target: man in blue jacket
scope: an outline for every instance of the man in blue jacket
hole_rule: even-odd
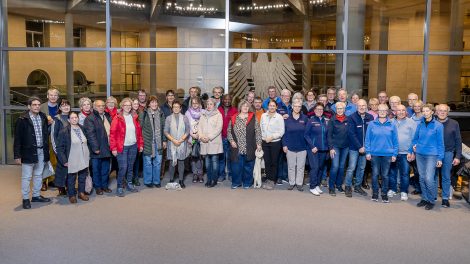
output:
[[[366,164],[365,147],[364,145],[367,128],[369,123],[375,119],[371,114],[367,113],[367,102],[361,98],[357,103],[357,112],[356,112],[348,117],[349,122],[348,127],[348,133],[350,145],[349,148],[349,164],[346,172],[345,187],[345,193],[346,197],[352,197],[352,179],[355,170],[355,179],[354,192],[366,196],[367,194],[361,187],[362,181],[364,174]]]
[[[276,90],[277,91],[276,87],[272,86],[270,86],[266,89],[268,89],[268,98],[267,98],[263,101],[262,108],[266,110],[266,111],[268,110],[268,106],[269,102],[271,99],[275,100],[278,105],[278,107],[281,103],[281,98],[277,96]]]
[[[445,104],[441,104],[436,107],[437,119],[443,125],[444,129],[444,142],[445,150],[444,157],[441,168],[436,170],[436,177],[440,170],[441,173],[442,181],[441,188],[442,186],[442,207],[446,208],[450,206],[449,201],[451,197],[451,176],[452,166],[459,166],[462,153],[462,141],[460,132],[460,128],[458,122],[452,119],[448,118],[448,114],[450,110],[449,106]]]
[[[345,115],[348,116],[349,116],[357,111],[357,107],[354,104],[347,100],[348,95],[346,89],[342,88],[338,90],[338,101],[341,102],[345,103],[346,107],[345,108]],[[336,113],[336,104],[334,104],[331,108],[332,111]]]

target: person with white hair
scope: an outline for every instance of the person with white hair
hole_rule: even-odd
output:
[[[408,107],[406,108],[408,116],[409,117],[411,117],[414,113],[414,108],[413,110],[414,105],[419,99],[418,95],[415,93],[409,93],[408,96]]]
[[[462,155],[462,141],[459,124],[458,122],[448,117],[450,109],[447,104],[440,104],[436,106],[437,120],[443,125],[444,135],[444,145],[445,147],[444,158],[442,162],[442,167],[436,170],[436,176],[440,171],[442,179],[442,207],[450,207],[449,200],[451,197],[451,173],[453,166],[459,166]]]

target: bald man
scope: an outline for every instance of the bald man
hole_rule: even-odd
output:
[[[417,94],[413,93],[409,93],[411,94],[408,94],[408,107],[406,108],[408,116],[409,117],[411,117],[414,113],[413,108],[415,103],[418,102],[419,98]]]
[[[97,195],[103,195],[104,192],[109,193],[112,191],[108,186],[109,179],[110,161],[111,155],[109,143],[109,137],[111,118],[109,114],[105,110],[105,102],[101,100],[95,100],[93,104],[93,110],[91,114],[86,117],[83,126],[85,134],[88,140],[88,145],[90,152],[90,157],[93,173],[93,184]]]
[[[354,192],[364,196],[368,195],[361,187],[362,181],[364,174],[366,163],[365,149],[364,142],[368,125],[374,118],[371,114],[367,113],[368,108],[366,100],[360,99],[357,103],[357,111],[348,117],[348,135],[350,144],[349,147],[349,161],[346,173],[345,186],[345,193],[346,197],[352,197],[352,180],[354,172],[356,176],[355,181]]]

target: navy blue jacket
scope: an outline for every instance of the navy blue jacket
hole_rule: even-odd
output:
[[[339,148],[345,148],[349,147],[348,130],[348,123],[349,121],[347,116],[344,121],[345,122],[340,122],[340,121],[336,119],[336,115],[333,115],[329,122],[328,123],[328,142],[329,148],[330,150],[334,148],[334,147]]]
[[[289,151],[296,152],[307,150],[307,143],[304,138],[305,130],[308,120],[306,116],[301,113],[299,118],[296,121],[291,114],[285,121],[285,132],[282,138],[282,145],[287,147]]]
[[[316,116],[312,116],[308,121],[306,127],[304,135],[306,141],[310,149],[316,148],[320,151],[329,151],[328,144],[328,129],[327,127],[328,125],[326,120],[323,116],[321,119]]]
[[[288,114],[290,116],[292,113],[292,104],[286,105],[281,101],[281,102],[282,103],[278,104],[277,112],[282,116],[286,114]]]
[[[110,149],[109,140],[105,128],[103,121],[97,111],[93,110],[91,114],[87,116],[84,122],[83,130],[88,140],[88,145],[90,153],[90,158],[110,158],[112,155]],[[108,113],[105,113],[104,116],[108,121],[111,126],[112,120]],[[94,153],[98,150],[101,152],[98,154]]]
[[[445,152],[453,152],[455,156],[455,158],[460,159],[461,159],[462,153],[462,140],[460,132],[460,128],[458,122],[452,119],[448,118],[447,119],[447,120],[441,124],[444,126],[444,138]]]
[[[374,117],[369,113],[365,113],[364,120],[358,112],[356,112],[351,115],[347,117],[349,122],[348,126],[349,128],[348,132],[349,136],[350,144],[349,146],[350,150],[358,151],[362,147],[364,147],[365,143],[365,138],[367,130],[369,123],[373,121]]]

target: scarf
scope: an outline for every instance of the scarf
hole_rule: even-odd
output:
[[[155,145],[157,149],[161,149],[162,147],[162,142],[161,137],[162,133],[160,123],[161,122],[160,117],[160,110],[158,109],[155,111],[149,110],[148,114],[149,116],[153,134],[153,138],[152,142],[156,144],[152,144],[152,158],[156,157],[155,156],[156,151],[155,147]]]
[[[346,115],[344,115],[344,114],[340,116],[337,114],[335,116],[338,121],[343,122],[344,122],[345,118],[346,120]]]
[[[176,139],[181,139],[185,133],[185,129],[184,116],[181,114],[179,114],[178,122],[176,119],[176,115],[172,113],[171,118],[170,132],[169,134]],[[170,140],[169,144],[170,143],[171,148],[170,148],[172,160],[172,166],[176,166],[179,157],[180,161],[186,157],[186,141],[184,141],[178,146],[174,145]]]
[[[82,110],[81,109],[81,113],[86,117],[88,117],[91,113],[91,111],[87,113]]]
[[[219,113],[218,109],[216,108],[214,108],[214,109],[210,111],[208,110],[202,110],[205,112],[203,112],[207,117],[211,117],[217,114],[218,113]]]
[[[199,120],[201,115],[201,108],[193,109],[195,108],[189,108],[188,111],[192,118],[193,119],[195,120]]]

